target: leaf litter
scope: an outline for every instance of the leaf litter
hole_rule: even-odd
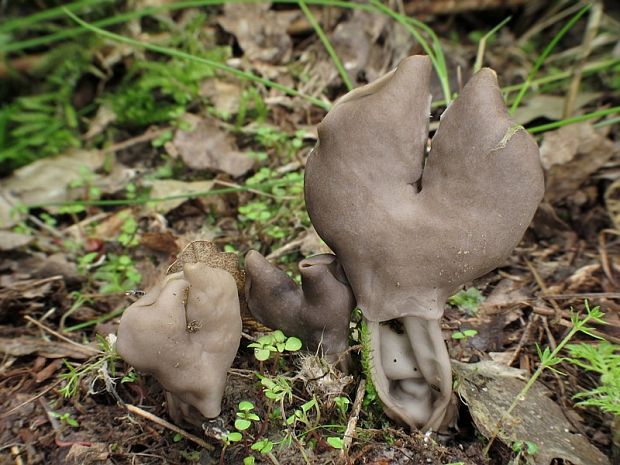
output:
[[[58,374],[67,372],[59,356],[72,363],[84,356],[76,347],[23,318],[29,317],[74,342],[92,341],[113,331],[120,312],[164,270],[184,261],[224,259],[239,275],[237,255],[256,247],[294,275],[296,262],[306,255],[327,251],[311,226],[295,213],[303,208],[300,178],[301,170],[315,138],[295,135],[296,131],[314,127],[325,113],[302,100],[221,72],[205,74],[196,82],[187,74],[178,89],[168,89],[146,72],[135,82],[154,86],[154,101],[185,112],[149,126],[125,124],[107,105],[119,98],[118,83],[133,92],[129,75],[133,62],[165,60],[160,56],[122,44],[96,44],[98,73],[83,72],[79,98],[96,95],[80,123],[82,149],[65,150],[15,171],[1,180],[0,347],[4,357],[0,373],[0,443],[18,445],[8,450],[14,463],[242,463],[247,451],[237,444],[224,449],[210,432],[231,429],[239,401],[249,399],[264,409],[264,397],[252,372],[258,368],[244,342],[229,376],[222,416],[204,429],[217,451],[201,450],[157,424],[135,416],[129,417],[99,377],[91,373],[80,381],[77,396],[70,401],[60,396]],[[447,307],[443,327],[455,368],[464,381],[457,388],[468,406],[461,406],[460,431],[442,444],[433,437],[409,432],[389,422],[371,402],[363,406],[347,462],[353,464],[435,463],[509,464],[515,439],[537,443],[538,453],[526,459],[533,463],[609,463],[598,450],[612,457],[618,450],[618,420],[591,408],[576,410],[572,395],[595,387],[599,379],[566,362],[560,366],[566,377],[545,373],[486,458],[479,434],[487,435],[539,360],[534,346],[556,345],[570,326],[569,308],[582,309],[584,298],[608,311],[607,324],[593,329],[617,344],[620,338],[618,290],[620,264],[618,127],[595,128],[585,123],[547,132],[541,139],[549,195],[521,244],[503,267],[469,285],[485,298],[476,308]],[[217,9],[194,8],[131,20],[124,33],[186,50],[333,102],[345,90],[334,65],[297,7],[267,3],[229,4]],[[357,85],[375,80],[405,56],[422,50],[404,27],[383,15],[311,6],[351,78]],[[455,16],[443,2],[436,2],[428,24],[437,32],[448,55],[453,90],[469,72],[477,48],[471,34],[488,30],[501,10]],[[325,375],[320,359],[283,360],[287,374],[301,373],[307,380],[293,382],[295,396],[354,396],[359,373]],[[506,84],[519,83],[532,65],[517,43],[528,28],[512,23],[487,45],[487,57]],[[141,404],[164,418],[164,392],[148,378],[138,376],[134,382],[119,381],[132,375],[129,367],[117,361],[115,394],[128,403]],[[559,120],[563,91],[538,89],[517,111],[518,122]],[[585,78],[574,108],[583,113],[613,103],[612,79],[603,73]],[[308,431],[306,454],[312,464],[342,463],[341,455],[325,440],[339,432],[319,428]],[[125,279],[132,264],[142,272],[142,283],[110,294],[100,292],[98,273]],[[527,10],[512,11],[540,24],[554,15],[551,8],[534,4]],[[272,452],[278,463],[303,463],[303,453],[294,446]],[[96,201],[101,204],[72,209],[52,205],[23,211],[21,204]],[[267,330],[246,316],[243,329],[253,339]],[[325,421],[341,422],[332,404],[320,404]],[[76,418],[78,429],[49,414],[50,408]],[[474,329],[477,335],[457,342],[451,333]],[[236,187],[222,193],[212,192],[219,182]],[[555,23],[541,33],[543,42],[554,34]],[[276,440],[281,432],[269,427],[262,433]],[[571,54],[552,58],[571,67]],[[162,7],[169,2],[149,1],[142,6]],[[257,464],[274,461],[255,453]],[[215,56],[204,47],[220,46]],[[284,230],[281,217],[291,217]],[[591,52],[602,56],[604,47]]]

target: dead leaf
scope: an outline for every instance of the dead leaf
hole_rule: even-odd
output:
[[[16,338],[8,338],[0,337],[0,352],[8,355],[17,356],[22,356],[36,354],[49,358],[63,358],[67,357],[75,359],[86,359],[94,355],[98,351],[93,347],[75,345],[59,341],[48,341],[37,337],[25,336],[21,336]]]
[[[562,459],[577,465],[609,465],[609,460],[583,436],[571,432],[572,428],[559,406],[549,398],[551,392],[540,383],[535,383],[526,396],[503,422],[498,438],[509,447],[517,440],[534,442],[540,448],[532,459],[535,464],[548,465],[554,459]],[[499,420],[528,380],[523,371],[489,361],[470,364],[452,361],[453,369],[458,377],[457,392],[466,404],[478,429],[488,439],[496,429]]]
[[[287,27],[294,18],[300,14],[296,11],[271,11],[270,2],[249,4],[225,3],[223,10],[223,14],[217,21],[223,29],[235,36],[246,57],[252,61],[256,60],[271,63],[283,63],[289,60],[292,49],[292,42],[290,37],[287,33]]]
[[[68,190],[70,184],[83,178],[85,172],[91,173],[103,166],[104,156],[99,151],[87,150],[74,150],[65,154],[54,157],[50,157],[38,160],[14,171],[9,178],[3,181],[4,189],[14,195],[22,203],[39,203],[70,200],[71,196]]]
[[[173,143],[180,156],[187,166],[194,169],[203,170],[207,169],[222,171],[236,177],[243,175],[252,168],[254,161],[243,153],[239,152],[233,139],[228,133],[219,128],[214,118],[202,119],[193,117],[194,128],[190,131],[177,130]]]
[[[129,216],[132,215],[132,210],[128,208],[116,212],[108,216],[96,225],[92,234],[89,235],[90,238],[105,240],[111,240],[117,237],[120,232],[123,225]]]
[[[87,140],[91,139],[96,136],[102,133],[106,129],[108,125],[116,121],[117,117],[116,113],[106,104],[102,104],[98,109],[94,117],[91,121],[90,126],[84,137]]]
[[[87,445],[76,443],[72,444],[67,455],[65,460],[67,464],[84,465],[92,465],[107,461],[109,455],[107,443],[95,443],[97,442]]]
[[[15,233],[7,231],[0,231],[0,251],[7,251],[19,248],[24,246],[30,243],[34,238],[29,235]]]
[[[176,261],[167,269],[167,274],[174,273],[182,271],[184,263],[203,263],[211,267],[222,269],[230,273],[234,278],[236,282],[238,290],[242,295],[244,293],[245,277],[239,266],[239,259],[237,253],[220,252],[218,248],[213,242],[209,241],[200,240],[192,242],[185,247],[177,257]]]
[[[236,114],[239,108],[242,92],[242,87],[237,83],[213,78],[206,81],[204,83],[201,87],[201,95],[209,98],[213,104],[218,113],[224,115],[231,115]]]
[[[118,163],[114,163],[110,174],[102,175],[95,172],[103,167],[105,157],[102,152],[95,150],[79,150],[75,149],[61,155],[38,160],[14,171],[12,175],[3,182],[0,198],[5,197],[4,201],[0,200],[0,217],[4,223],[10,223],[6,218],[4,203],[8,203],[9,209],[19,203],[40,203],[59,202],[78,199],[84,195],[84,187],[71,188],[75,183],[98,187],[103,193],[114,193],[124,188],[136,174],[135,170],[130,169]],[[45,207],[50,211],[57,211],[58,207]]]
[[[555,131],[551,131],[546,133],[541,146],[541,160],[546,172],[546,188],[545,199],[551,203],[559,201],[574,193],[589,177],[606,163],[614,154],[617,149],[611,141],[601,131],[595,131],[589,123],[583,123],[563,127]]]
[[[565,101],[565,97],[542,94],[538,94],[530,98],[521,106],[516,109],[512,117],[518,124],[526,124],[538,118],[545,118],[551,120],[561,120],[563,116]],[[575,105],[575,110],[578,110],[590,102],[600,97],[601,93],[579,93]]]
[[[144,207],[146,211],[154,211],[160,213],[166,213],[180,205],[188,199],[185,195],[204,193],[209,191],[213,186],[213,181],[202,181],[188,182],[173,180],[153,180],[144,184],[151,187],[150,197],[154,199],[166,199],[164,200],[156,200],[147,203]]]
[[[605,194],[605,201],[608,213],[616,229],[616,230],[620,231],[620,179],[616,179],[612,184],[607,187]]]
[[[142,235],[140,239],[140,245],[148,248],[152,250],[170,255],[177,253],[179,251],[179,247],[177,243],[178,238],[168,231],[164,232],[147,232]]]

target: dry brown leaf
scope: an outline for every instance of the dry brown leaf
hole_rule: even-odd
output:
[[[215,120],[211,118],[205,119],[192,118],[194,125],[193,129],[189,131],[177,130],[173,142],[174,147],[187,166],[194,169],[203,170],[207,169],[222,171],[236,177],[244,174],[252,168],[254,161],[243,153],[239,152],[233,139],[228,133],[219,128]]]
[[[223,10],[223,15],[217,20],[222,28],[235,36],[246,57],[252,61],[256,60],[271,63],[283,63],[289,60],[292,49],[292,42],[290,37],[287,33],[287,27],[294,18],[300,14],[296,11],[270,11],[271,3],[225,3]]]
[[[186,195],[208,192],[213,186],[213,181],[204,181],[186,182],[174,180],[155,180],[144,184],[151,187],[150,197],[154,199],[166,199],[164,200],[158,200],[147,203],[144,207],[146,211],[154,211],[160,213],[166,213],[180,205],[187,200]],[[180,196],[179,199],[174,197]]]
[[[546,118],[552,120],[562,120],[566,98],[562,96],[558,96],[538,94],[530,98],[521,106],[517,108],[513,115],[513,120],[520,124],[526,124],[538,118]],[[577,98],[574,109],[577,110],[592,101],[600,97],[601,93],[580,93]]]
[[[80,199],[84,194],[86,185],[98,187],[103,193],[114,193],[124,188],[135,176],[136,171],[114,162],[111,172],[105,175],[101,175],[95,172],[103,167],[105,156],[101,151],[76,149],[54,157],[50,157],[38,160],[14,171],[12,175],[2,182],[2,192],[0,192],[0,219],[6,223],[5,202],[10,208],[17,203],[40,203],[57,202]],[[45,209],[56,212],[59,208],[50,206]],[[80,187],[70,188],[75,184],[79,183]]]
[[[96,352],[95,347],[85,346],[81,349],[79,346],[59,341],[48,341],[38,337],[24,336],[14,338],[6,338],[0,337],[0,353],[15,356],[22,356],[36,354],[49,358],[63,358],[67,357],[75,359],[85,359],[93,356]]]
[[[558,458],[566,460],[575,465],[609,465],[609,460],[583,436],[571,432],[573,428],[564,415],[562,408],[550,399],[551,392],[538,381],[530,390],[525,398],[504,421],[497,437],[509,447],[517,440],[530,441],[538,446],[539,450],[531,459],[536,465],[548,465],[554,459]],[[468,407],[477,428],[488,439],[496,429],[498,421],[524,386],[527,380],[523,371],[488,361],[471,364],[451,361],[458,380],[456,384],[458,393]]]
[[[107,444],[94,442],[87,445],[80,443],[76,443],[72,444],[64,462],[71,465],[92,465],[106,463],[107,465],[109,454]]]
[[[218,79],[210,79],[205,81],[201,88],[201,95],[209,98],[213,104],[218,113],[225,115],[231,115],[236,114],[239,108],[242,93],[242,89],[239,83],[226,81]]]
[[[38,203],[69,200],[75,198],[83,192],[75,192],[73,196],[68,188],[71,183],[83,179],[85,173],[91,173],[103,166],[104,158],[102,152],[90,150],[74,150],[65,154],[38,160],[14,171],[8,179],[3,180],[3,187],[14,195],[22,203]]]
[[[614,225],[616,230],[620,231],[620,179],[617,179],[611,184],[607,188],[605,194],[605,201],[608,213]]]
[[[34,239],[33,236],[5,231],[0,231],[0,251],[7,251],[19,248],[24,246],[30,243]]]
[[[595,172],[605,164],[614,154],[615,146],[602,132],[594,130],[590,123],[583,123],[563,127],[555,131],[546,132],[541,148],[541,160],[546,172],[546,188],[545,199],[551,203],[559,201],[576,192],[581,185]]]

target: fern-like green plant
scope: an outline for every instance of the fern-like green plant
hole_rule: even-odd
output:
[[[575,404],[584,407],[595,407],[605,412],[620,416],[620,346],[605,341],[595,344],[573,344],[566,346],[570,357],[568,361],[588,371],[593,372],[599,375],[600,384],[594,389],[578,393],[573,398],[579,401]]]

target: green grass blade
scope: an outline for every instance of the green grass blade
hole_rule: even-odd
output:
[[[304,0],[299,0],[299,5],[309,23],[310,23],[331,58],[343,81],[348,90],[352,90],[354,86],[350,79],[348,74],[341,61],[337,55],[324,31],[309,8]]]
[[[510,112],[512,115],[519,105],[524,95],[529,88],[534,77],[546,59],[559,41],[590,8],[590,3],[578,11],[561,29],[552,39],[535,62],[526,80],[522,85],[511,107]]]
[[[81,0],[58,7],[52,8],[21,18],[10,19],[0,24],[0,33],[7,33],[12,31],[26,28],[40,22],[52,20],[65,16],[64,9],[74,12],[86,7],[107,3],[111,3],[115,0]]]
[[[288,95],[302,98],[323,109],[328,110],[331,105],[327,102],[300,92],[295,89],[261,77],[249,72],[242,71],[237,69],[215,61],[195,56],[185,52],[170,48],[146,43],[107,31],[92,25],[84,21],[71,12],[67,11],[66,14],[83,27],[104,37],[120,42],[145,49],[168,56],[179,58],[209,66],[213,68],[227,73],[239,78],[262,84],[266,86],[280,91]]]
[[[451,102],[451,93],[445,60],[438,38],[430,28],[417,20],[407,17],[396,12],[390,8],[384,5],[378,0],[370,0],[371,5],[381,12],[385,14],[401,24],[406,30],[412,34],[429,57],[438,76],[446,102]],[[430,34],[433,41],[433,48],[430,47],[428,42],[420,33],[417,28],[421,29]]]
[[[487,41],[491,37],[500,29],[509,22],[512,18],[512,16],[508,16],[483,36],[479,41],[478,49],[476,58],[473,70],[474,73],[478,72],[482,66]]]
[[[613,114],[620,113],[620,106],[616,106],[611,108],[569,118],[533,127],[526,130],[533,134],[539,133],[569,125]]]

